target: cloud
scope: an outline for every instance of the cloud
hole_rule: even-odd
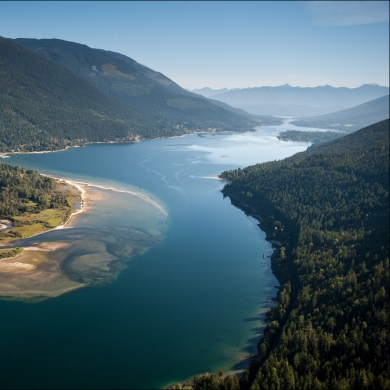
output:
[[[334,26],[347,26],[367,24],[386,22],[389,21],[389,1],[311,1],[303,3],[312,15],[318,24]]]

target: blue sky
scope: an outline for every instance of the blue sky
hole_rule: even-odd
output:
[[[311,86],[324,85],[356,87],[368,82],[389,86],[389,2],[158,2],[1,2],[0,4],[0,35],[9,38],[57,38],[85,44],[91,47],[120,52],[153,69],[161,72],[182,86],[189,89],[206,87],[219,88],[242,88],[268,85],[273,86],[288,83],[294,86]]]

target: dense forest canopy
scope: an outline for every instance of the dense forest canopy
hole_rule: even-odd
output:
[[[266,389],[277,388],[389,388],[389,352],[388,348],[389,312],[389,120],[385,120],[344,137],[327,143],[287,159],[223,173],[222,177],[231,181],[224,189],[224,193],[237,196],[265,217],[264,224],[272,238],[278,239],[284,243],[273,262],[275,270],[282,284],[278,296],[278,303],[269,314],[269,323],[259,347],[259,352],[242,381],[245,387]]]
[[[0,164],[0,219],[6,219],[21,215],[27,212],[32,213],[36,213],[48,208],[54,208],[63,205],[67,205],[67,200],[65,195],[61,192],[56,191],[57,187],[57,181],[49,177],[44,176],[33,170],[27,170],[18,166],[13,166],[5,164]]]
[[[345,135],[345,133],[338,132],[334,131],[303,131],[291,130],[287,130],[280,133],[277,137],[279,140],[286,141],[306,142],[310,142],[314,144],[325,142],[341,137]]]
[[[281,284],[275,304],[267,314],[268,324],[258,347],[258,354],[252,360],[249,368],[241,377],[206,375],[196,377],[189,385],[196,389],[343,389],[390,388],[389,369],[389,120],[385,120],[339,139],[328,142],[280,161],[269,162],[222,173],[221,177],[229,181],[223,190],[224,196],[229,196],[234,204],[251,214],[263,216],[261,225],[267,232],[268,239],[279,240],[283,245],[273,254],[272,267]]]
[[[87,82],[61,66],[45,60],[22,48],[11,41],[0,37],[0,151],[21,150],[26,151],[56,149],[86,140],[91,141],[99,141],[121,139],[132,136],[139,122],[139,117],[135,114],[132,126],[126,119],[126,108],[119,102],[97,90]]]

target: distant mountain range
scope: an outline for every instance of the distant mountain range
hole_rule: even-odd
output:
[[[336,88],[328,85],[315,87],[293,87],[288,84],[275,87],[262,87],[238,89],[225,89],[213,90],[210,88],[204,88],[192,91],[204,96],[211,97],[216,100],[219,100],[234,107],[240,108],[252,114],[261,115],[302,116],[307,116],[320,115],[338,111],[358,105],[380,97],[389,94],[389,87],[380,86],[375,84],[365,84],[357,88],[348,88],[344,87]]]
[[[238,90],[239,88],[230,89],[226,88],[218,89],[214,90],[214,89],[207,87],[203,87],[205,88],[191,90],[191,92],[207,97],[211,98],[212,97],[219,94],[235,90]]]
[[[389,118],[389,95],[387,95],[360,105],[337,112],[324,115],[303,118],[299,118],[291,123],[295,124],[295,125],[304,127],[333,128],[345,132],[352,132],[382,120]]]

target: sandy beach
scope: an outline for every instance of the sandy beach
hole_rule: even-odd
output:
[[[84,284],[73,281],[62,274],[60,266],[62,258],[60,254],[54,257],[49,257],[47,253],[55,252],[70,246],[69,243],[59,242],[50,242],[44,243],[40,242],[26,247],[22,246],[24,252],[14,257],[0,259],[0,297],[7,299],[27,300],[31,302],[36,302],[51,297],[55,297],[67,292],[84,286]],[[30,238],[45,234],[53,230],[59,229],[70,228],[73,222],[78,215],[85,211],[88,203],[88,188],[72,181],[54,178],[60,182],[77,189],[80,195],[80,205],[79,209],[75,210],[64,223],[54,228],[31,236]],[[6,246],[12,246],[12,242]],[[15,247],[20,246],[15,243]]]
[[[57,229],[61,228],[70,227],[69,223],[74,216],[83,212],[87,206],[90,195],[88,188],[98,188],[123,193],[127,193],[131,195],[135,196],[146,202],[151,204],[159,210],[166,216],[168,215],[167,211],[165,210],[163,206],[153,199],[147,195],[140,192],[123,189],[110,186],[107,186],[90,183],[82,182],[75,181],[67,179],[62,179],[49,175],[45,175],[57,180],[65,183],[76,188],[80,191],[81,197],[81,206],[80,210],[78,210],[71,214],[70,218],[64,224],[57,227]]]
[[[81,200],[80,201],[80,208],[72,213],[71,214],[66,222],[56,227],[55,229],[62,229],[66,227],[71,227],[71,223],[75,216],[85,211],[87,203],[87,188],[79,183],[72,181],[68,180],[64,180],[52,177],[57,180],[65,183],[70,186],[75,187],[80,193]]]

